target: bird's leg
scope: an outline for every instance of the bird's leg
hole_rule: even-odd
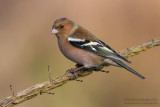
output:
[[[78,78],[77,73],[78,71],[85,68],[86,67],[82,66],[77,68],[72,68],[66,71],[69,72],[70,72],[74,74],[75,76],[74,80],[81,82],[83,81],[81,80],[77,80],[77,76]]]

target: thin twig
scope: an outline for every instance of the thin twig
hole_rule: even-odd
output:
[[[53,83],[53,81],[51,77],[50,66],[48,66],[49,78],[51,83]]]
[[[49,82],[52,80],[48,81],[41,83],[35,85],[27,89],[16,94],[14,97],[10,96],[0,101],[0,106],[4,107],[4,106],[8,105],[6,106],[13,106],[17,104],[19,104],[23,102],[33,98],[40,94],[40,92],[48,92],[50,90],[61,86],[69,81],[74,79],[75,77],[75,75],[73,73],[67,72],[62,76],[60,76],[58,77],[53,79],[52,81],[53,83]],[[156,46],[159,46],[160,44],[160,38],[156,38],[158,39],[154,39],[144,43],[138,46],[129,48],[124,50],[120,52],[119,51],[120,55],[121,55],[126,58],[134,56],[138,54],[143,51],[147,51],[146,50]],[[77,72],[77,78],[86,76],[92,73],[92,70],[81,70]]]
[[[12,85],[10,85],[10,89],[12,93],[13,98],[15,96],[14,91]]]

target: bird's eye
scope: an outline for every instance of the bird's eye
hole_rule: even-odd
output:
[[[64,28],[64,25],[61,25],[60,27],[61,29]]]

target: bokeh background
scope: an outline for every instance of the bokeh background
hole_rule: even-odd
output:
[[[38,83],[49,80],[48,76],[47,67],[49,64],[51,67],[52,77],[56,77],[64,74],[67,69],[74,67],[75,64],[64,57],[59,50],[57,43],[57,38],[53,35],[50,34],[53,22],[57,19],[62,17],[66,17],[85,27],[117,51],[134,46],[138,45],[144,42],[155,38],[160,37],[160,0],[78,0],[27,0],[0,0],[0,100],[12,94],[8,85],[12,84],[15,93],[23,90]],[[18,105],[17,107],[73,107],[143,107],[160,107],[160,77],[159,79],[160,71],[160,65],[159,61],[160,55],[160,47],[156,47],[129,59],[133,63],[129,65],[147,78],[147,80],[143,80],[121,68],[111,67],[105,68],[111,72],[108,74],[96,72],[89,76],[82,78],[85,81],[82,83],[74,81],[66,84],[65,85],[54,90],[55,95],[42,95]],[[156,98],[157,100],[157,104],[124,104],[124,98],[149,98],[147,99]]]

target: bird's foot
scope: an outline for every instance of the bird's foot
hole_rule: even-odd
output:
[[[74,69],[76,68],[71,68],[66,71],[67,72],[74,73]]]
[[[75,78],[72,80],[80,81],[78,82],[83,82],[83,80],[79,80],[77,79],[78,75],[77,77],[77,72],[81,69],[85,67],[80,67],[78,68],[72,68],[67,70],[67,72],[69,72],[73,74],[74,74]]]

